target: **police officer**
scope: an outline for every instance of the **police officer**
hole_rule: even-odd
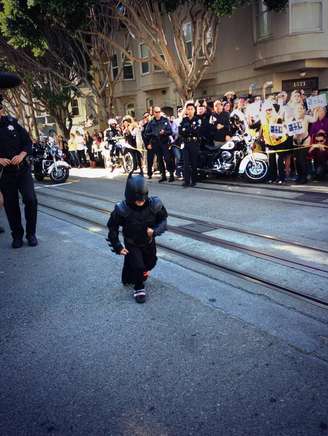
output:
[[[192,102],[186,104],[186,110],[185,108],[186,115],[181,122],[179,129],[179,134],[184,145],[183,151],[184,161],[184,180],[183,187],[196,186],[197,168],[198,159],[202,137],[202,120],[199,116],[195,115],[196,107]]]
[[[170,136],[172,135],[172,131],[169,120],[165,117],[161,115],[161,107],[154,107],[154,118],[149,123],[146,129],[145,134],[147,144],[146,148],[155,150],[161,175],[161,179],[159,181],[159,184],[167,180],[166,174],[166,170],[170,172],[169,182],[174,182],[174,164],[172,156],[170,152]]]
[[[211,113],[207,106],[207,100],[201,99],[196,102],[196,113],[198,117],[201,121],[201,126],[199,134],[200,134],[200,145],[203,146],[204,144],[209,145],[214,145],[214,140],[213,133],[215,129],[213,127],[210,123],[210,119]]]
[[[18,124],[17,120],[10,116],[5,116],[1,97],[0,104],[0,171],[1,175],[0,182],[0,187],[4,200],[4,206],[10,227],[13,239],[12,244],[13,249],[22,247],[23,243],[24,230],[22,226],[20,209],[19,204],[19,192],[22,196],[23,202],[25,206],[26,232],[27,241],[30,246],[36,246],[38,243],[36,236],[37,204],[33,181],[29,164],[27,162],[26,157],[32,153],[32,142],[26,130]],[[20,82],[16,75],[12,75],[12,81],[10,86],[7,85],[10,82],[8,74],[0,73],[0,88],[17,86]],[[6,83],[2,82],[3,76]]]

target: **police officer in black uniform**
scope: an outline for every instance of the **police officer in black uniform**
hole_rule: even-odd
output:
[[[158,197],[148,197],[148,188],[147,183],[144,177],[140,175],[133,176],[130,174],[127,181],[125,193],[125,200],[117,203],[113,211],[107,224],[109,230],[108,239],[115,253],[125,256],[122,274],[122,281],[124,285],[130,284],[134,284],[134,297],[138,303],[143,303],[146,297],[144,283],[148,277],[149,271],[155,267],[157,260],[155,238],[163,233],[167,228],[167,212],[161,201]],[[124,247],[119,240],[119,229],[121,226],[124,239]]]
[[[203,146],[204,144],[209,145],[214,145],[214,137],[213,133],[215,129],[213,127],[210,123],[211,112],[209,108],[207,107],[207,103],[205,99],[201,99],[196,102],[196,113],[201,121],[201,126],[199,134],[200,134],[200,145]]]
[[[161,178],[158,183],[161,183],[167,180],[166,174],[166,170],[170,172],[169,182],[174,182],[174,163],[172,155],[169,148],[170,146],[170,136],[172,135],[172,131],[169,120],[165,117],[161,115],[161,107],[154,107],[154,118],[149,123],[145,131],[146,147],[149,151],[149,144],[155,152],[157,157],[159,169],[161,173]]]
[[[196,185],[198,159],[202,137],[202,120],[199,116],[195,115],[196,109],[194,103],[187,103],[185,111],[186,115],[181,122],[179,128],[179,135],[184,145],[183,151],[184,163],[184,181],[183,186],[186,187]]]
[[[20,209],[19,204],[19,192],[22,196],[23,202],[25,206],[26,232],[27,241],[30,246],[36,246],[38,243],[36,236],[37,206],[37,201],[34,189],[34,185],[29,164],[25,158],[32,154],[32,142],[27,132],[23,127],[19,125],[16,119],[10,116],[5,116],[1,97],[0,106],[0,172],[1,176],[0,181],[0,187],[4,200],[4,206],[10,227],[13,239],[12,244],[13,249],[22,247],[23,243],[24,230],[22,226]],[[4,73],[0,73],[0,88],[7,88],[16,86],[21,82],[17,76]]]

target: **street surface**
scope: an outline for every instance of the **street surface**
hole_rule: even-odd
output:
[[[179,183],[158,185],[156,177],[149,183],[150,195],[159,195],[170,213],[169,231],[158,239],[159,262],[146,286],[148,297],[146,304],[139,306],[134,302],[131,289],[123,287],[120,281],[122,258],[111,253],[105,240],[107,219],[116,202],[123,198],[126,177],[119,174],[110,175],[104,169],[73,170],[68,184],[55,186],[46,181],[36,185],[39,204],[38,248],[11,249],[8,227],[0,238],[1,338],[0,391],[0,435],[9,435],[224,435],[316,436],[328,434],[328,188],[324,185],[291,186],[246,185],[236,181],[214,181],[184,190]],[[0,225],[7,226],[1,211]]]

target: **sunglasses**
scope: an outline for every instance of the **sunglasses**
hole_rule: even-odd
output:
[[[160,113],[162,111],[154,111],[154,113]]]
[[[319,143],[323,144],[327,141],[323,140],[315,140],[317,144],[318,143]]]
[[[145,119],[149,117],[149,113],[148,115],[144,115],[143,118]]]

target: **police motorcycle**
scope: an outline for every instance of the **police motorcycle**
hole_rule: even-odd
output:
[[[69,171],[71,167],[64,159],[63,153],[55,143],[54,138],[45,138],[38,143],[33,145],[32,164],[32,168],[36,181],[42,181],[45,177],[49,177],[53,183],[64,183],[69,176]]]
[[[266,154],[257,152],[253,152],[253,148],[255,140],[245,129],[244,123],[236,115],[231,118],[231,130],[233,134],[232,138],[222,145],[213,145],[205,144],[200,153],[199,162],[199,172],[200,178],[211,174],[219,176],[224,175],[240,175],[250,183],[263,182],[268,174],[268,159]]]
[[[133,155],[136,153],[141,153],[139,150],[131,146],[126,140],[124,136],[116,136],[111,139],[111,143],[108,141],[106,141],[102,154],[104,162],[105,167],[112,171],[116,168],[123,168],[125,173],[130,173],[134,168],[134,159]]]

